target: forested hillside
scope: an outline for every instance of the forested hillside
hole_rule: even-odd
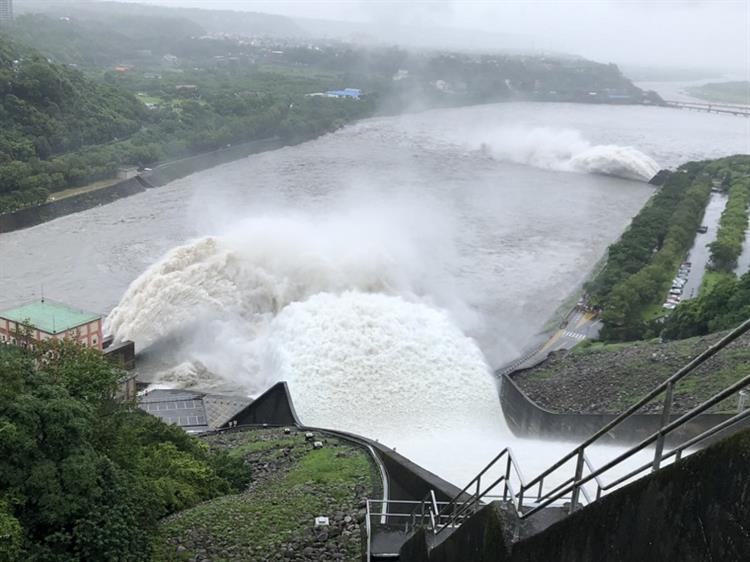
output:
[[[28,352],[0,344],[0,534],[0,560],[10,562],[30,560],[61,561],[150,560],[158,520],[165,516],[208,499],[245,488],[251,474],[241,459],[229,457],[226,453],[214,452],[176,426],[170,426],[130,404],[116,401],[113,396],[122,373],[113,368],[96,350],[50,340]]]
[[[85,25],[38,16],[24,16],[10,31],[13,41],[0,35],[2,55],[0,91],[0,124],[0,213],[44,202],[52,192],[115,177],[121,166],[144,166],[159,161],[213,150],[235,143],[276,136],[295,143],[340,126],[354,118],[372,114],[374,100],[353,100],[306,97],[304,93],[342,87],[340,74],[267,68],[254,65],[195,67],[189,61],[184,68],[175,68],[150,50],[135,50],[133,45],[148,45],[165,51],[177,43],[193,40],[180,34],[201,30],[188,21],[162,22],[162,28],[176,32],[158,47],[159,28],[134,21],[127,33],[152,38],[141,42],[124,34],[96,32],[91,23]],[[146,57],[141,66],[127,65],[128,72],[116,72],[109,64],[121,53],[133,58]],[[18,39],[24,37],[33,44],[43,46],[46,55],[67,61],[65,65],[52,62]],[[209,44],[196,40],[185,52],[200,51]],[[211,58],[209,47],[203,54]]]
[[[74,162],[49,161],[51,157],[89,145],[102,144],[130,135],[139,130],[145,110],[135,97],[117,88],[90,80],[76,70],[52,63],[35,51],[20,47],[0,36],[0,211],[16,198],[20,204],[30,201],[43,201],[50,190],[59,189],[74,180],[79,171]]]
[[[0,30],[3,53],[1,77],[9,76],[1,90],[3,135],[0,144],[0,214],[44,202],[52,192],[81,187],[88,190],[114,179],[122,167],[142,167],[261,138],[278,137],[289,144],[304,141],[376,112],[393,113],[422,108],[517,100],[568,101],[591,103],[660,103],[658,96],[639,90],[614,66],[581,59],[407,51],[394,47],[364,47],[332,40],[317,41],[217,32],[217,26],[230,20],[233,13],[204,10],[176,10],[111,3],[46,3],[47,14],[26,13]],[[360,99],[329,98],[324,92],[350,87],[363,91]],[[267,20],[249,15],[249,23]]]
[[[16,41],[29,45],[53,58],[57,62],[77,65],[88,68],[98,68],[129,61],[138,62],[146,60],[155,53],[160,56],[174,51],[186,38],[203,35],[204,31],[198,24],[181,18],[169,17],[146,17],[135,15],[120,14],[116,20],[98,17],[91,19],[72,19],[65,16],[55,17],[39,14],[20,15],[8,31]],[[65,14],[65,5],[59,5],[60,13]]]

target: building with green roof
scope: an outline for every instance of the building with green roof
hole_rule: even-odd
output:
[[[50,339],[72,339],[87,347],[102,349],[102,316],[70,307],[64,304],[42,299],[0,312],[0,343],[19,345],[26,345],[25,341],[19,342],[17,337],[21,332],[29,338],[39,341]]]

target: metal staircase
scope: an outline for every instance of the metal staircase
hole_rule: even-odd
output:
[[[750,416],[750,409],[740,409],[738,413],[698,435],[681,441],[676,432],[701,414],[750,385],[750,364],[746,376],[727,386],[693,409],[679,416],[672,414],[675,386],[707,361],[750,330],[750,320],[747,320],[690,362],[574,449],[531,480],[525,478],[510,448],[505,448],[473,478],[466,487],[449,502],[437,502],[432,491],[420,502],[399,502],[412,505],[409,513],[388,506],[395,502],[380,502],[381,511],[371,518],[370,503],[367,516],[368,554],[370,550],[373,526],[390,527],[407,537],[421,527],[432,536],[431,540],[437,544],[489,501],[500,500],[513,508],[518,522],[513,534],[519,539],[524,521],[550,509],[566,515],[598,500],[609,492],[659,468],[666,463],[679,461],[687,450],[698,446],[720,433],[737,425]],[[586,454],[602,437],[654,400],[662,399],[661,422],[658,430],[602,466],[596,469]],[[654,451],[647,461],[621,475],[624,463],[652,446]]]

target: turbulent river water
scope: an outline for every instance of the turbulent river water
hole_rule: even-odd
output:
[[[108,327],[120,338],[132,338],[144,353],[140,368],[145,377],[172,385],[256,394],[275,380],[288,380],[301,418],[308,424],[341,428],[378,438],[459,484],[503,445],[514,442],[531,473],[570,446],[513,440],[503,422],[490,368],[511,359],[538,333],[555,309],[584,279],[599,258],[653,192],[645,182],[659,167],[673,167],[688,160],[750,151],[748,119],[659,108],[544,104],[504,104],[430,111],[414,115],[366,120],[308,143],[246,158],[117,202],[19,232],[0,235],[0,307],[39,296],[42,288],[48,297],[109,314]],[[599,460],[612,453],[602,449]]]

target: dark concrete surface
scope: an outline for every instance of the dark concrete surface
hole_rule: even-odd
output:
[[[542,530],[515,542],[510,539],[518,520],[498,502],[477,512],[439,546],[429,551],[427,536],[421,530],[402,547],[401,560],[413,562],[568,562],[738,562],[750,560],[750,430],[745,430],[616,491]]]
[[[512,374],[502,374],[500,378],[499,392],[504,417],[513,434],[519,437],[539,439],[583,441],[617,417],[613,414],[590,414],[558,413],[550,411],[538,405],[523,392],[513,380]],[[661,421],[661,414],[643,414],[631,416],[601,438],[600,443],[625,444],[638,442],[651,435],[659,429]],[[683,442],[730,418],[730,414],[702,414],[674,431],[667,437],[667,443]],[[750,426],[750,418],[734,426],[732,431],[736,431],[740,428]],[[727,435],[719,434],[713,440],[717,440]],[[669,420],[677,419],[681,414],[675,414]]]

